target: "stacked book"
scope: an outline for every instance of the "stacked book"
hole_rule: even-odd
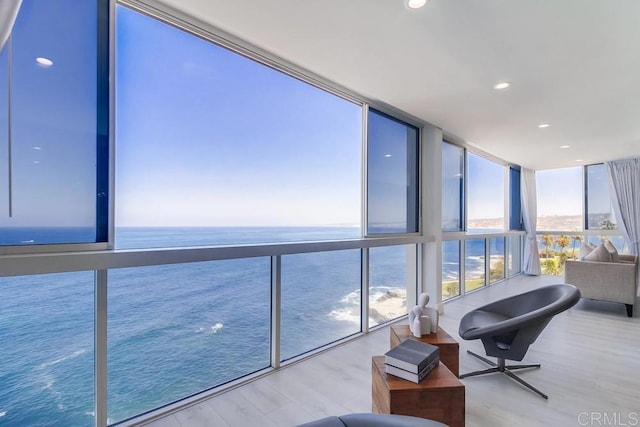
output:
[[[406,339],[397,346],[388,351],[385,355],[385,372],[392,375],[417,383],[423,380],[439,363],[439,347],[411,339]]]

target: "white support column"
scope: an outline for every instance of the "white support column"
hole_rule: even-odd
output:
[[[94,280],[94,348],[95,352],[94,361],[94,401],[95,423],[95,427],[107,427],[107,419],[107,324],[108,270],[96,270]]]
[[[440,312],[443,312],[441,279],[442,275],[442,154],[443,133],[441,129],[431,125],[425,125],[422,135],[421,156],[421,167],[422,171],[421,180],[422,205],[421,215],[422,227],[425,238],[422,253],[422,292],[428,292],[432,301],[436,301]]]

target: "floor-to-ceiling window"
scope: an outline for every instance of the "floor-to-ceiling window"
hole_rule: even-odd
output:
[[[605,169],[603,163],[578,167],[536,171],[538,198],[538,240],[543,274],[562,275],[564,271],[564,262],[568,259],[579,258],[582,243],[588,241],[595,245],[607,240],[612,242],[619,252],[625,252],[627,248],[624,240],[617,230],[612,209],[611,196]]]
[[[574,167],[570,168],[536,171],[536,180],[538,216],[537,220],[540,261],[543,274],[561,275],[564,270],[564,260],[575,257],[575,252],[580,249],[579,243],[582,239],[583,221],[583,167]]]
[[[117,7],[117,98],[115,247],[120,248],[177,247],[350,239],[361,237],[362,106],[184,31],[124,7]],[[272,263],[268,257],[128,269],[111,273],[110,294],[128,296],[110,301],[109,415],[114,421],[123,419],[271,366],[271,335]],[[361,250],[350,250],[282,255],[278,283],[280,291],[280,361],[284,361],[360,331]],[[407,137],[397,146],[389,140],[390,163],[402,158],[406,169]],[[162,370],[137,370],[137,381],[124,380],[124,371],[143,362]],[[166,349],[178,342],[182,343],[171,361],[165,361]],[[404,265],[391,263],[388,272],[404,273]],[[141,345],[155,350],[141,353],[131,349]],[[130,395],[138,396],[136,405],[127,404]]]
[[[442,147],[442,229],[443,233],[442,254],[442,295],[444,300],[479,289],[521,272],[522,224],[520,202],[520,170],[518,165],[505,166],[478,154],[472,153],[457,145],[444,141]]]
[[[506,277],[516,275],[522,271],[522,256],[523,234],[524,227],[523,222],[521,200],[521,172],[520,167],[514,166],[509,166],[509,230],[513,233],[506,237],[506,261],[504,266]]]
[[[414,234],[419,232],[419,129],[415,126],[376,110],[369,108],[367,116],[367,152],[366,235],[370,237],[394,234]],[[384,247],[369,249],[368,290],[369,326],[374,326],[405,314],[415,303],[409,296],[415,294],[417,280],[416,265],[417,250],[415,245]]]
[[[108,126],[109,114],[108,57],[98,53],[108,51],[108,1],[46,1],[24,0],[20,2],[3,1],[2,13],[18,10],[8,38],[0,47],[0,218],[0,243],[2,254],[107,248],[108,176]],[[94,365],[95,361],[94,340],[94,272],[92,267],[78,268],[74,271],[45,274],[14,275],[4,266],[0,271],[0,333],[2,345],[0,363],[0,425],[19,426],[44,425],[92,425],[94,421]],[[35,254],[29,263],[36,271],[42,263]],[[8,260],[6,265],[20,264],[20,260]],[[57,260],[54,266],[65,263]]]
[[[465,230],[464,215],[464,197],[465,150],[461,147],[443,140],[442,149],[442,229],[443,233],[460,232]],[[461,241],[457,240],[443,241],[442,248],[442,298],[445,300],[461,294]]]

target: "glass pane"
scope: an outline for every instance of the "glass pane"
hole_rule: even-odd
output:
[[[489,249],[490,258],[489,262],[490,274],[490,283],[500,280],[505,279],[505,267],[504,263],[505,253],[505,237],[493,237],[489,239],[490,244]]]
[[[443,300],[460,295],[460,241],[443,241],[443,248],[442,285],[442,296]]]
[[[536,171],[537,209],[537,229],[545,231],[561,230],[566,231],[582,230],[583,226],[582,213],[583,200],[582,177],[582,167],[568,168]]]
[[[229,243],[282,241],[279,227],[299,227],[294,240],[309,240],[360,237],[361,201],[362,107],[195,36],[120,6],[117,10],[117,142],[116,247],[122,247],[124,227],[160,227],[164,247],[184,245],[184,234],[198,234],[189,241],[200,245]],[[243,233],[214,230],[200,231],[204,227],[245,227]],[[328,234],[319,233],[319,227],[333,227]],[[159,242],[135,242],[143,247]],[[185,227],[200,228],[190,232]]]
[[[513,276],[521,272],[522,260],[522,240],[521,236],[510,236],[509,249],[509,263],[508,272],[509,276]]]
[[[108,415],[110,421],[117,422],[270,366],[270,258],[247,259],[120,269],[109,271],[108,368]]]
[[[465,291],[471,291],[479,288],[485,286],[485,239],[470,239],[465,241]]]
[[[370,266],[369,277],[369,328],[407,314],[407,299],[408,289],[416,289],[416,277],[415,273],[416,257],[416,249],[415,245],[396,246],[371,248],[369,252],[369,262]]]
[[[98,190],[96,177],[99,172],[97,148],[99,119],[104,122],[108,111],[104,93],[108,88],[105,75],[100,95],[97,80],[98,70],[98,1],[59,0],[54,2],[23,0],[10,41],[2,50],[0,64],[0,101],[3,105],[0,109],[0,172],[3,178],[0,184],[0,245],[17,245],[95,242],[97,238],[96,207]]]
[[[504,166],[498,164],[477,155],[467,152],[468,170],[467,188],[468,196],[468,210],[467,231],[503,231],[505,227],[505,175]]]
[[[612,203],[607,174],[604,164],[599,164],[595,165],[590,165],[586,167],[587,175],[586,191],[587,201],[587,229],[599,229],[612,230],[617,228],[615,223],[616,219],[613,213]]]
[[[368,180],[367,184],[368,198],[368,217],[367,234],[396,233],[409,233],[418,232],[418,129],[405,123],[373,110],[369,110],[368,120],[367,151]]]
[[[94,272],[54,274],[0,278],[0,336],[2,340],[2,354],[0,364],[0,425],[15,426],[90,426],[94,425],[94,291]]]
[[[443,143],[442,152],[442,231],[459,231],[463,230],[463,202],[464,180],[463,176],[464,172],[464,149],[448,143]]]
[[[340,251],[287,255],[282,257],[282,279],[281,360],[286,360],[330,343],[360,331],[361,294],[360,290],[361,262],[360,250],[344,250]]]
[[[560,275],[563,271],[564,262],[562,260],[561,252],[560,250],[567,242],[568,237],[564,235],[544,234],[539,234],[539,243],[538,247],[541,260],[541,265],[542,273],[548,275]]]
[[[514,230],[523,230],[521,203],[521,171],[510,166],[509,170],[510,178],[510,208],[509,229]]]

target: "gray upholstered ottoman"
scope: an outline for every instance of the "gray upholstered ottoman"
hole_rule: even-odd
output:
[[[308,423],[304,424],[298,427],[446,427],[446,425],[439,422],[422,418],[400,415],[358,413],[356,414],[350,414],[339,417],[335,416],[328,417]]]

